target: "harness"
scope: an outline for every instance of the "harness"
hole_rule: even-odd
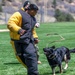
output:
[[[23,29],[27,29],[27,28],[30,28],[32,30],[34,27],[35,26],[36,20],[35,17],[30,16],[28,13],[26,13],[26,12],[20,9],[19,12],[22,15],[22,25],[21,25]],[[27,27],[27,28],[24,27]],[[28,23],[29,23],[29,24]],[[28,26],[27,25],[28,25]]]
[[[22,10],[19,10],[19,11],[22,16],[22,23],[21,28],[27,31],[26,32],[24,35],[20,36],[20,41],[24,42],[25,43],[29,44],[30,41],[33,41],[32,31],[35,25],[36,21],[35,17],[30,16],[29,14]]]
[[[57,55],[53,53],[49,55],[48,58],[50,59],[54,59],[56,56]]]

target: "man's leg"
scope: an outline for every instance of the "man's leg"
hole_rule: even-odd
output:
[[[25,63],[26,63],[28,72],[28,75],[38,75],[38,71],[37,62],[37,57],[35,48],[33,44],[31,42],[30,44],[26,46],[27,45],[21,45],[24,47],[22,48],[24,51]]]
[[[18,42],[15,42],[12,44],[15,51],[15,53],[16,57],[21,64],[25,67],[27,68],[26,64],[25,63],[25,59],[23,55],[22,44]]]

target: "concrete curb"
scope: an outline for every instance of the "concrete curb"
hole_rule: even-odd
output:
[[[10,30],[6,29],[0,29],[0,32],[8,32]]]

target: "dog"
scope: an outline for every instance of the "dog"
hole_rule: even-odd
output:
[[[70,53],[75,53],[75,48],[71,50],[70,50],[66,47],[63,46],[58,48],[55,48],[55,46],[51,46],[53,47],[43,48],[43,50],[45,55],[46,55],[48,62],[51,67],[52,71],[52,75],[55,75],[55,67],[58,66],[60,70],[60,73],[64,72],[63,71],[62,67],[62,63],[64,60],[66,64],[64,68],[66,70],[68,67],[68,62],[71,58]]]

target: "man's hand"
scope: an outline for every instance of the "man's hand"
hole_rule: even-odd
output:
[[[27,30],[21,29],[20,29],[18,33],[21,35],[23,35],[26,31]]]
[[[40,23],[36,23],[35,26],[37,28],[41,27],[40,26]]]
[[[35,44],[38,44],[39,41],[38,38],[35,38],[34,41]]]

